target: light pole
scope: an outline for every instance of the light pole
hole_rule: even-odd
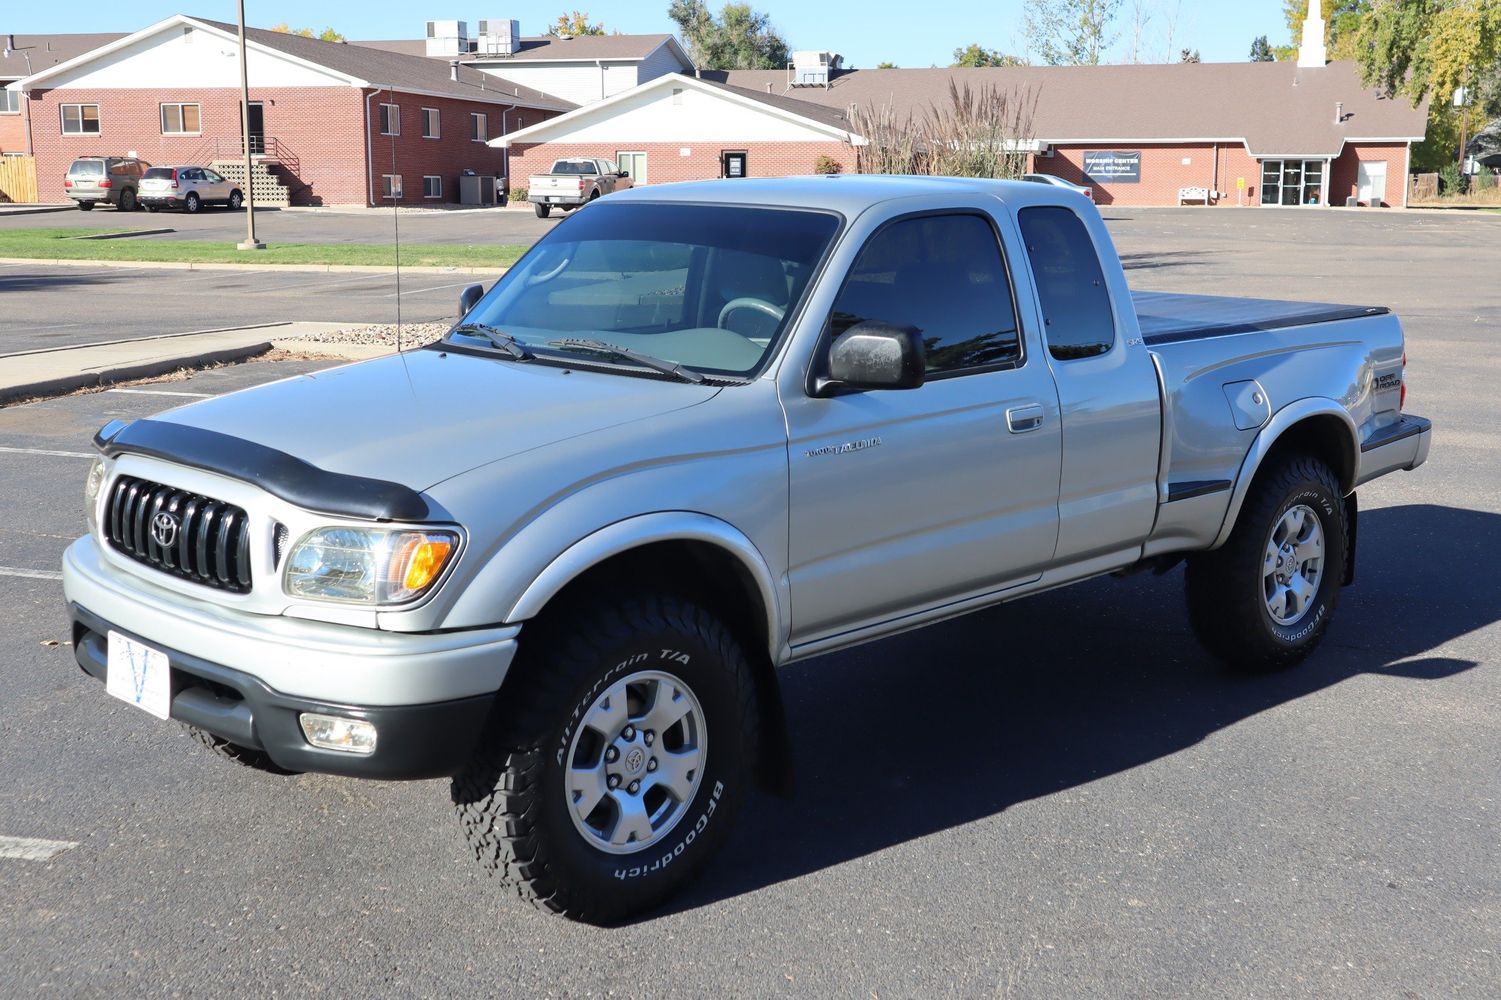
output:
[[[32,140],[29,113],[29,99],[25,91],[18,92],[19,99],[22,103],[23,117],[23,127],[25,135],[25,149],[27,157],[33,155]],[[7,43],[4,50],[4,58],[8,59],[13,52],[19,53],[26,60],[28,77],[33,73],[27,48],[16,48],[14,34],[7,35]]]
[[[238,0],[238,30],[241,101],[242,138],[245,170],[245,205],[247,228],[247,239],[236,246],[241,250],[264,250],[267,245],[257,240],[254,227],[253,178],[253,169],[248,116],[249,101],[248,96],[248,76],[245,34],[244,0]]]
[[[1459,148],[1459,172],[1462,179],[1467,176],[1466,168],[1468,136],[1468,86],[1462,86],[1456,89],[1453,98],[1453,105],[1461,109],[1461,128]]]

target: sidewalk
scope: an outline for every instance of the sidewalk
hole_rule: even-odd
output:
[[[0,356],[0,406],[29,397],[54,395],[89,387],[164,374],[185,367],[243,360],[279,346],[353,357],[372,357],[372,351],[340,350],[341,345],[286,343],[308,335],[349,326],[345,323],[285,322],[248,327],[164,335],[151,338],[65,348],[51,348]]]

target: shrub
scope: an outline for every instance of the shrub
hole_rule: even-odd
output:
[[[520,186],[510,188],[509,199],[512,202],[525,202],[528,198],[529,192],[528,187]]]
[[[815,161],[814,168],[814,172],[821,175],[840,174],[843,169],[842,164],[827,154],[820,154]]]

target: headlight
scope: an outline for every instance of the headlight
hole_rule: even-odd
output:
[[[96,458],[92,463],[87,474],[84,492],[86,520],[91,534],[97,534],[98,528],[97,503],[99,494],[105,479],[105,465],[102,459]]]
[[[409,602],[427,591],[439,576],[458,546],[458,535],[450,531],[328,527],[314,530],[301,538],[289,553],[284,578],[284,590],[289,596],[364,605],[388,605]]]

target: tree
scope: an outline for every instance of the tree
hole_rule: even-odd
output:
[[[1179,62],[1183,64],[1197,64],[1201,63],[1201,57],[1200,53],[1197,49],[1181,48]]]
[[[343,42],[347,40],[345,36],[331,27],[327,27],[320,33],[315,33],[312,28],[307,27],[292,29],[286,22],[273,26],[270,30],[275,32],[291,34],[307,38],[315,38],[328,42]]]
[[[1023,29],[1033,50],[1049,65],[1097,65],[1101,62],[1104,52],[1116,39],[1109,30],[1124,0],[1025,0]]]
[[[1254,39],[1250,51],[1249,62],[1267,62],[1274,61],[1274,56],[1266,35],[1262,35]]]
[[[785,67],[792,55],[786,42],[771,24],[769,15],[755,10],[747,3],[726,3],[717,19],[703,0],[672,0],[667,14],[678,26],[696,64],[709,69],[764,69]]]
[[[559,36],[601,35],[606,33],[604,28],[601,24],[590,21],[588,12],[574,10],[559,15],[548,29],[548,35]]]
[[[884,61],[877,64],[876,69],[894,69],[899,68],[894,62]]]
[[[1390,96],[1407,96],[1415,106],[1431,95],[1435,103],[1448,102],[1460,87],[1473,88],[1501,61],[1501,0],[1378,0],[1360,19],[1356,48],[1364,82]]]
[[[989,67],[1008,67],[1023,66],[1027,64],[1025,60],[1014,55],[1004,54],[997,50],[985,48],[976,43],[972,43],[968,47],[954,50],[952,66],[968,68]]]

